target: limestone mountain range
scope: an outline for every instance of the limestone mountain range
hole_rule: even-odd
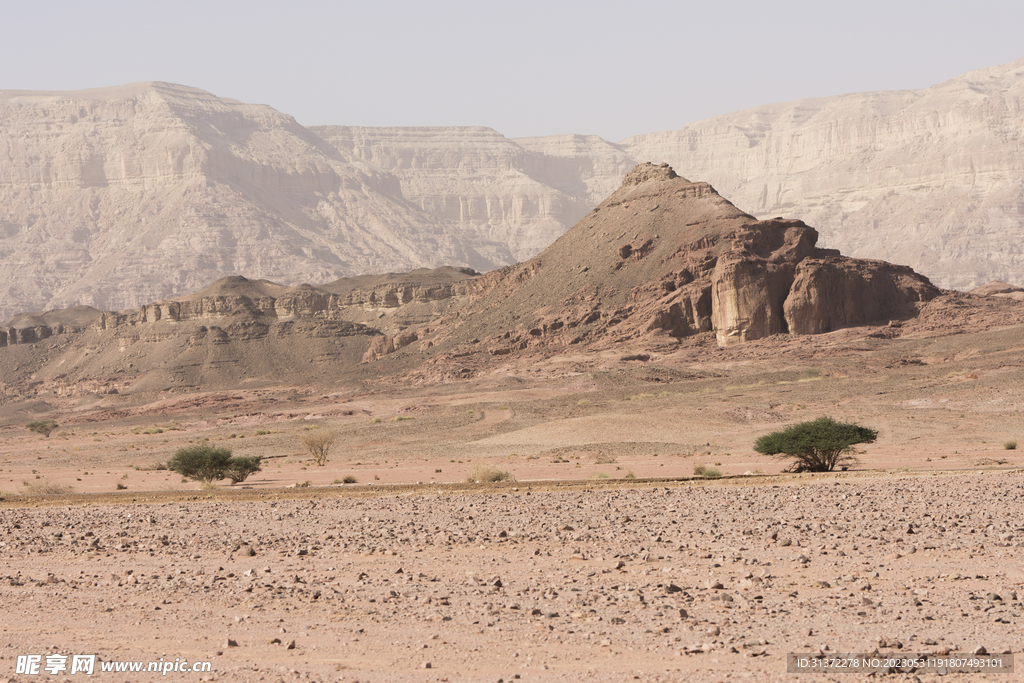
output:
[[[968,289],[992,280],[1024,282],[1024,60],[964,75],[920,91],[853,94],[758,107],[615,143],[594,136],[572,135],[511,139],[485,127],[383,128],[302,125],[266,105],[245,104],[182,85],[148,83],[74,92],[0,91],[0,320],[16,313],[85,305],[112,311],[197,291],[220,277],[234,274],[293,285],[373,273],[452,265],[484,271],[528,259],[544,249],[620,185],[625,174],[639,161],[667,162],[690,180],[709,183],[741,210],[763,220],[785,215],[817,228],[823,246],[854,256],[910,265],[940,286]]]
[[[599,352],[632,346],[671,353],[685,344],[705,344],[714,337],[721,348],[781,335],[801,336],[887,323],[895,329],[933,308],[975,311],[991,296],[970,296],[960,303],[906,266],[844,257],[835,250],[817,248],[818,232],[797,219],[759,220],[737,208],[707,184],[681,178],[666,164],[643,163],[628,172],[619,188],[537,256],[483,275],[467,268],[418,269],[406,274],[344,278],[318,286],[289,286],[237,276],[226,277],[195,293],[117,312],[82,306],[39,314],[19,314],[0,328],[0,397],[132,394],[144,396],[261,384],[337,381],[344,377],[400,377],[413,382],[445,382],[477,375],[504,363],[588,349]],[[1002,325],[1024,316],[1024,309],[1016,302],[1001,298],[986,305],[1003,307]]]

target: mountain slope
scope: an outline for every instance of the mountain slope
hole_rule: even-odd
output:
[[[475,249],[493,250],[484,239],[473,245],[453,237],[446,223],[418,209],[403,198],[396,178],[342,153],[271,107],[218,98],[200,90],[166,83],[144,83],[113,88],[61,93],[0,91],[0,318],[19,311],[83,304],[112,310],[194,290],[225,274],[236,273],[286,282],[323,281],[346,275],[446,264],[466,265],[487,269],[495,265]]]

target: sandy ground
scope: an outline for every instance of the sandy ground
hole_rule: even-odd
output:
[[[4,674],[12,674],[16,654],[97,652],[103,660],[212,661],[211,674],[168,674],[179,679],[250,681],[307,680],[375,681],[646,680],[786,680],[785,653],[989,651],[1020,653],[1023,580],[1019,504],[1024,475],[1017,471],[967,475],[907,474],[791,476],[753,486],[727,482],[558,490],[521,483],[459,491],[337,491],[313,500],[205,500],[70,506],[54,501],[39,507],[7,507],[2,510]],[[970,680],[1023,680],[1019,674],[971,675]],[[161,676],[139,674],[123,680],[153,680]],[[919,680],[944,680],[921,672]]]
[[[876,340],[852,330],[791,343],[757,342],[735,349],[684,348],[643,362],[622,360],[637,350],[503,360],[461,383],[420,385],[387,379],[322,387],[282,387],[146,397],[98,396],[52,404],[8,401],[0,407],[0,589],[4,616],[0,679],[40,680],[14,674],[17,654],[95,652],[106,660],[210,660],[214,671],[158,678],[237,680],[443,681],[470,680],[787,680],[785,654],[794,651],[1021,651],[1020,620],[1022,451],[1005,447],[1024,434],[1021,329],[1007,329],[937,338]],[[786,463],[753,452],[756,436],[824,414],[878,428],[879,441],[858,447],[858,463],[848,472],[822,477],[779,475]],[[242,484],[207,490],[157,467],[182,446],[206,442],[264,458],[264,469]],[[313,430],[334,430],[338,436],[326,467],[314,466],[299,439]],[[481,463],[511,472],[517,482],[491,486],[459,484]],[[25,430],[26,421],[55,418],[61,425],[48,439]],[[730,479],[692,480],[696,465],[716,467]],[[111,680],[146,680],[146,674],[96,674]],[[850,675],[802,676],[807,680],[850,680]],[[994,680],[1022,680],[1019,674],[988,676]]]

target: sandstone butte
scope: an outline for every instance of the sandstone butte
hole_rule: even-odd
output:
[[[140,400],[149,395],[275,383],[327,384],[359,376],[401,376],[403,381],[435,383],[475,376],[500,357],[542,355],[633,346],[666,350],[689,340],[714,340],[723,347],[777,335],[819,334],[853,326],[883,325],[882,337],[900,336],[903,322],[952,330],[969,311],[985,309],[1002,326],[1024,322],[1016,287],[995,283],[977,295],[943,291],[906,266],[844,257],[834,250],[816,248],[817,232],[800,221],[778,218],[762,221],[742,212],[705,183],[688,181],[666,165],[638,164],[618,189],[539,256],[483,275],[466,268],[421,269],[409,273],[341,279],[325,284],[292,287],[235,276],[225,278],[194,294],[152,303],[137,309],[107,312],[85,307],[16,316],[0,327],[0,367],[6,380],[2,391],[11,397],[137,394]]]
[[[744,211],[756,217],[797,216],[819,229],[822,245],[852,256],[907,264],[944,288],[970,289],[991,281],[1024,282],[1022,153],[1024,60],[963,75],[925,90],[844,95],[762,106],[689,124],[677,130],[636,136],[616,143],[583,134],[511,139],[485,127],[383,128],[299,125],[293,118],[264,105],[245,104],[181,85],[149,83],[74,92],[0,91],[0,316],[79,305],[117,310],[190,293],[223,276],[238,275],[295,285],[371,273],[453,265],[484,271],[532,258],[618,187],[625,173],[639,161],[667,162],[688,178],[712,184]]]

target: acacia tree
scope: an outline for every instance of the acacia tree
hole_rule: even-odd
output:
[[[230,478],[233,484],[244,482],[247,477],[253,473],[261,471],[262,456],[251,456],[247,457],[236,457],[230,458],[226,471],[226,476]]]
[[[791,470],[797,472],[820,472],[831,471],[837,466],[855,462],[849,448],[855,444],[872,443],[877,439],[878,431],[852,423],[839,423],[829,417],[823,416],[813,421],[800,423],[783,430],[760,437],[755,443],[754,450],[762,454],[793,460]]]
[[[225,478],[232,461],[230,449],[218,448],[206,445],[197,445],[190,447],[179,449],[172,458],[167,461],[167,468],[185,477],[206,483]]]
[[[250,475],[261,470],[262,456],[232,457],[230,449],[218,448],[207,445],[197,445],[190,447],[179,449],[166,465],[168,469],[188,478],[206,483],[225,478],[230,478],[233,484],[244,481]]]
[[[337,436],[336,432],[325,430],[314,430],[300,436],[300,440],[309,452],[317,466],[324,466],[327,461],[329,452]]]
[[[58,423],[53,420],[42,420],[28,423],[25,427],[29,430],[43,435],[43,436],[48,437],[52,431],[58,427]]]

